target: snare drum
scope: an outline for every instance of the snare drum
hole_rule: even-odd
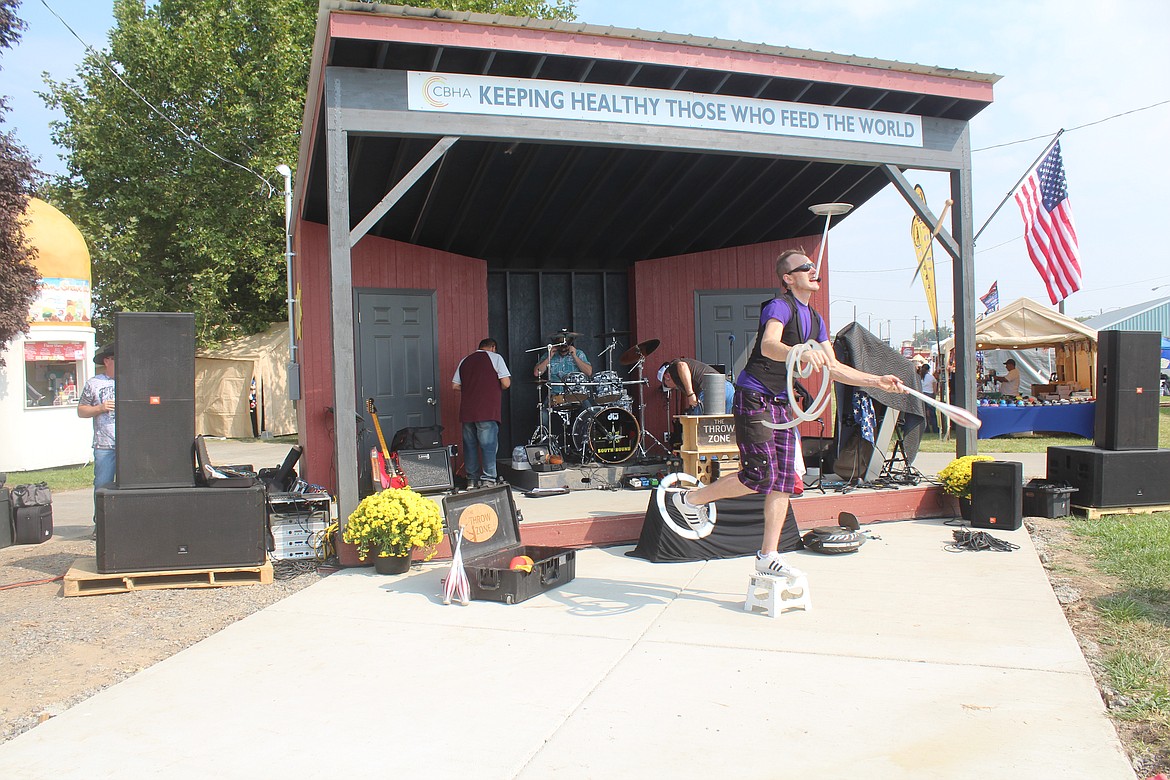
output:
[[[563,394],[565,403],[582,403],[588,401],[590,396],[586,374],[579,372],[572,372],[564,376],[563,382],[564,388]]]
[[[621,400],[624,390],[622,381],[618,373],[611,371],[602,371],[593,376],[596,383],[595,397],[596,401],[602,404],[607,404],[617,402]]]
[[[572,434],[573,447],[580,453],[583,463],[589,453],[599,461],[609,464],[619,464],[632,457],[638,445],[641,433],[637,418],[628,410],[618,407],[593,407],[582,411],[573,423]]]

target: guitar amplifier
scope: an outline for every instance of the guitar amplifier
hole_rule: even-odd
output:
[[[447,449],[443,447],[430,449],[410,450],[398,450],[397,454],[399,465],[407,480],[410,487],[417,492],[424,494],[452,490],[454,486],[452,470]]]

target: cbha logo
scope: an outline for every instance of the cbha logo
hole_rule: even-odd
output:
[[[471,97],[470,89],[453,87],[447,84],[446,79],[440,76],[436,76],[427,79],[424,83],[423,88],[424,98],[428,103],[437,108],[443,108],[448,106],[447,99],[454,97],[463,98]]]

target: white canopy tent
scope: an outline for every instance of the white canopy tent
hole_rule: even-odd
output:
[[[1097,331],[1034,300],[1024,297],[977,321],[975,327],[975,350],[1053,348],[1055,352],[1055,363],[1058,383],[1069,384],[1080,390],[1094,390]],[[941,347],[948,365],[954,342],[953,338],[942,342]]]
[[[249,407],[251,384],[254,378],[259,431],[277,436],[297,433],[295,408],[290,398],[287,378],[288,346],[288,323],[275,323],[267,331],[228,342],[213,350],[198,352],[196,358],[196,433],[205,435],[232,438],[249,438],[254,435]]]

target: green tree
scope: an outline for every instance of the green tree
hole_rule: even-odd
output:
[[[25,235],[23,217],[39,176],[28,153],[11,132],[0,132],[0,348],[19,334],[28,332],[29,325],[29,308],[37,293],[40,274],[32,262],[35,251],[28,243]],[[0,0],[0,50],[8,49],[18,42],[25,23],[15,14],[20,0]],[[0,96],[0,125],[8,110],[6,97]],[[6,363],[0,356],[0,367]]]
[[[275,165],[296,160],[317,10],[317,0],[116,0],[107,51],[87,55],[75,80],[49,83],[46,102],[61,109],[66,118],[54,125],[53,140],[66,150],[67,174],[56,182],[55,201],[85,234],[93,257],[95,319],[101,331],[109,331],[109,314],[124,310],[194,311],[201,345],[259,330],[284,317],[283,201]],[[438,2],[448,9],[573,18],[573,2],[494,2]]]
[[[922,347],[929,348],[946,339],[953,335],[953,329],[949,326],[944,324],[939,327],[937,331],[933,329],[924,329],[915,333],[912,338],[912,343],[915,348]]]

